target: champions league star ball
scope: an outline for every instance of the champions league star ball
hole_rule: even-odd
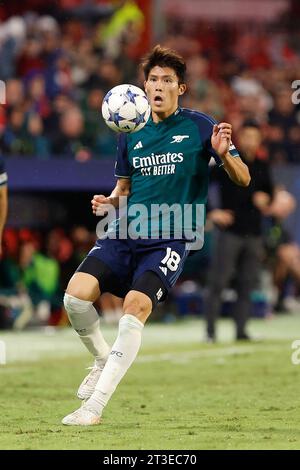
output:
[[[141,130],[145,125],[149,118],[151,110],[147,97],[143,90],[133,85],[127,84],[122,84],[111,89],[104,98],[102,105],[102,115],[106,124],[113,130],[119,132],[132,133]]]

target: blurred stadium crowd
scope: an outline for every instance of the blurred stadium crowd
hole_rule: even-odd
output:
[[[63,156],[79,159],[85,150],[85,158],[103,158],[114,154],[114,137],[99,118],[99,110],[104,94],[115,85],[128,82],[142,86],[143,79],[137,68],[140,57],[148,46],[135,46],[141,42],[144,25],[144,16],[137,4],[126,2],[109,20],[91,21],[81,21],[66,14],[60,22],[53,17],[28,12],[22,17],[12,17],[1,23],[0,48],[0,78],[6,82],[7,105],[1,108],[0,124],[1,134],[1,151],[7,155],[34,155],[42,159]],[[266,27],[245,27],[232,24],[211,26],[204,23],[178,21],[169,19],[164,37],[159,39],[162,44],[175,48],[183,54],[187,61],[189,92],[183,100],[181,105],[204,111],[219,120],[225,119],[232,123],[235,129],[239,128],[245,119],[254,119],[263,127],[264,143],[261,158],[269,158],[271,163],[288,162],[300,162],[299,108],[291,102],[291,83],[300,77],[299,50],[299,32],[288,30],[289,24],[278,24]]]
[[[149,25],[149,1],[90,2],[94,7],[79,10],[80,2],[70,0],[57,3],[55,13],[50,14],[41,9],[23,11],[21,16],[5,16],[1,10],[2,21],[0,25],[0,79],[6,83],[6,104],[0,107],[0,152],[8,159],[12,156],[33,157],[44,160],[66,158],[83,162],[93,159],[115,158],[116,136],[105,125],[100,116],[101,103],[105,93],[115,85],[128,82],[143,87],[143,78],[138,68],[139,60],[153,42]],[[290,12],[270,23],[240,23],[235,21],[211,24],[204,20],[191,21],[170,16],[165,18],[163,35],[154,40],[179,51],[186,58],[188,91],[180,103],[185,107],[190,107],[231,123],[236,137],[245,122],[255,122],[261,133],[261,141],[255,157],[273,168],[300,164],[300,107],[292,101],[292,82],[300,78],[300,35],[297,2],[290,2]],[[68,231],[64,227],[54,228],[44,237],[42,232],[28,227],[7,228],[4,237],[4,256],[0,264],[2,308],[9,308],[10,322],[2,314],[3,326],[17,322],[21,308],[26,325],[26,309],[39,305],[39,318],[55,323],[61,320],[61,296],[69,277],[94,241],[95,235],[82,226]],[[188,265],[185,278],[205,284],[202,274],[210,259],[210,231],[207,246],[192,269]],[[293,293],[297,296],[300,273],[292,276],[297,281]],[[45,315],[42,301],[48,302]],[[239,147],[237,137],[234,144]]]

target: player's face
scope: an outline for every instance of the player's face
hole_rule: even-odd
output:
[[[156,66],[151,69],[147,79],[144,83],[145,90],[152,109],[153,120],[159,120],[164,119],[173,113],[178,108],[178,97],[184,93],[186,89],[186,85],[178,83],[178,78],[173,68]]]

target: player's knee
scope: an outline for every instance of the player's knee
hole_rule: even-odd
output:
[[[124,302],[123,307],[124,314],[130,314],[135,316],[144,323],[146,321],[152,310],[152,301],[147,295],[140,292],[129,292],[126,297]]]
[[[66,293],[81,300],[90,301],[95,301],[101,294],[98,280],[94,276],[87,273],[77,272],[72,276],[69,282],[66,291]]]
[[[89,298],[89,294],[83,290],[81,286],[71,286],[69,284],[66,290],[66,295],[68,295],[77,299],[80,300],[86,301],[87,300],[92,300]]]
[[[70,320],[74,314],[82,314],[86,312],[90,307],[93,303],[90,301],[83,300],[68,293],[65,293],[63,301],[64,301],[64,306]]]
[[[64,305],[69,319],[71,324],[77,333],[81,336],[85,335],[89,330],[90,327],[93,327],[99,323],[99,318],[96,310],[92,307],[93,303],[90,301],[82,300],[71,295],[66,293],[64,297]]]

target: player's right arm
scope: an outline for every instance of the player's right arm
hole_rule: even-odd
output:
[[[99,213],[103,211],[103,214],[108,211],[108,206],[111,205],[118,209],[120,201],[119,197],[121,196],[126,197],[130,195],[131,182],[130,178],[119,178],[115,187],[112,192],[110,196],[107,197],[103,195],[94,195],[92,201],[91,200],[92,206],[93,214],[102,215]]]
[[[94,214],[100,215],[104,215],[109,209],[109,205],[112,205],[116,208],[120,207],[120,196],[129,197],[131,186],[130,171],[130,167],[128,159],[127,143],[127,139],[126,134],[121,133],[118,138],[117,155],[116,163],[115,168],[115,176],[118,178],[117,183],[109,198],[102,195],[95,195],[92,200],[92,209]]]

